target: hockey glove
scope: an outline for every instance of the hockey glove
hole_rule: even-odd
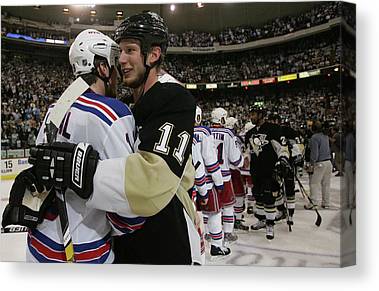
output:
[[[55,195],[54,191],[49,191],[44,187],[38,183],[36,178],[33,174],[33,169],[29,168],[21,172],[16,178],[13,184],[10,192],[9,203],[4,210],[2,218],[2,226],[5,227],[9,225],[20,225],[35,229],[43,220],[47,208],[51,205]]]
[[[304,165],[304,160],[302,156],[303,155],[297,155],[292,158],[293,160],[293,164],[298,167],[303,167]]]
[[[53,187],[64,190],[68,188],[72,190],[79,196],[84,199],[88,199],[93,190],[93,177],[95,173],[99,156],[98,152],[93,149],[91,145],[84,143],[75,144],[62,142],[55,142],[51,145],[44,144],[31,149],[30,154],[29,163],[34,165],[35,174],[38,180],[49,189],[49,188]]]
[[[290,176],[292,172],[292,168],[287,157],[281,156],[278,160],[276,164],[276,168],[279,174],[282,178],[285,178],[290,177]]]

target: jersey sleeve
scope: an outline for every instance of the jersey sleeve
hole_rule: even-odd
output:
[[[243,160],[240,148],[238,145],[238,142],[236,137],[234,136],[228,135],[229,139],[228,138],[229,154],[229,160],[231,164],[232,165],[238,168],[243,166],[243,164],[244,160]]]
[[[100,154],[100,159],[112,158],[117,157],[121,157],[134,152],[135,128],[135,124],[134,119],[132,115],[128,115],[121,118],[114,122],[111,127],[108,131],[102,143],[103,150]]]
[[[202,157],[200,148],[200,144],[193,143],[192,148],[192,154],[193,162],[195,169],[195,186],[200,195],[204,197],[207,195],[206,179],[206,175],[203,158]]]
[[[204,137],[202,141],[201,152],[202,156],[204,160],[206,170],[207,170],[208,174],[210,174],[214,183],[217,188],[223,187],[223,181],[222,174],[218,159],[213,136],[211,134],[204,136]]]

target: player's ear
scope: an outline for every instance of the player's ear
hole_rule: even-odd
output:
[[[148,55],[148,63],[151,64],[152,64],[158,61],[161,56],[161,48],[159,46],[155,46],[151,48],[151,50]]]
[[[99,75],[103,77],[108,77],[109,72],[108,65],[104,62],[100,62],[98,67],[97,68]]]

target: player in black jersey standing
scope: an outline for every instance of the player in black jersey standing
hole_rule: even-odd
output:
[[[274,123],[280,125],[282,129],[282,133],[286,139],[290,155],[289,159],[292,170],[288,174],[283,180],[282,190],[277,198],[277,202],[276,204],[277,210],[276,221],[287,219],[287,224],[293,226],[293,218],[295,210],[295,176],[297,173],[297,168],[303,166],[304,160],[304,146],[299,132],[292,128],[288,122],[281,120],[280,115],[274,115],[272,119]],[[288,211],[287,214],[286,207]]]
[[[266,110],[258,107],[253,107],[251,110],[251,121],[257,126],[246,133],[245,141],[246,147],[250,148],[251,158],[250,170],[253,181],[253,193],[256,199],[256,211],[255,215],[259,222],[251,226],[254,231],[266,227],[266,238],[270,240],[274,239],[274,230],[276,210],[275,204],[276,198],[280,190],[280,186],[276,178],[276,175],[286,176],[291,169],[289,163],[289,153],[286,138],[283,136],[281,127],[265,119],[266,115]]]

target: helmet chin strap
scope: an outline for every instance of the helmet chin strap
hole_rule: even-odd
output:
[[[150,72],[152,68],[156,66],[156,62],[155,61],[152,65],[148,65],[147,62],[147,53],[144,53],[143,58],[144,56],[144,64],[145,70],[144,75],[140,84],[140,86],[143,86],[143,89],[141,94],[140,97],[144,95],[145,91],[145,88],[144,88]]]
[[[105,91],[108,91],[108,89],[110,86],[109,81],[111,77],[114,70],[114,67],[112,66],[109,71],[109,75],[110,76],[106,77],[101,76],[97,70],[98,69],[94,70],[94,74],[100,79],[104,82]],[[107,66],[109,67],[108,63]]]

